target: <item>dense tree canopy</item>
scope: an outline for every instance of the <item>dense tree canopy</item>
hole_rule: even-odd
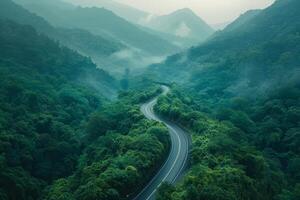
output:
[[[191,154],[191,169],[181,184],[175,188],[163,186],[158,197],[168,199],[218,199],[222,200],[229,199],[279,199],[297,199],[297,195],[299,179],[299,119],[300,85],[295,83],[277,90],[275,90],[256,100],[251,102],[241,97],[228,98],[224,99],[222,104],[217,104],[213,101],[203,100],[203,96],[189,95],[187,90],[174,90],[169,96],[160,98],[155,109],[161,115],[178,123],[185,127],[191,132],[193,140],[193,148]]]
[[[79,29],[54,28],[44,20],[8,0],[1,0],[0,6],[0,169],[0,199],[7,200],[125,200],[132,199],[154,175],[164,161],[170,149],[170,143],[167,129],[160,123],[145,119],[139,109],[140,104],[161,93],[161,89],[154,84],[151,78],[161,81],[171,80],[183,85],[174,84],[170,94],[160,97],[154,109],[157,114],[174,122],[187,130],[192,135],[192,149],[190,153],[190,167],[180,183],[174,186],[164,182],[158,190],[157,200],[300,200],[300,82],[299,78],[300,26],[299,0],[281,0],[265,10],[247,13],[223,31],[217,33],[208,41],[183,53],[171,56],[163,63],[152,66],[147,75],[132,78],[128,69],[118,82],[105,71],[100,69],[89,59],[51,39],[63,40],[64,44],[85,54],[108,57],[122,49],[123,45]],[[58,12],[65,21],[54,20],[69,27],[80,22],[79,27],[91,30],[96,34],[102,34],[104,30],[94,30],[95,26],[104,23],[106,27],[119,35],[118,27],[103,21],[91,20],[101,16],[112,18],[132,31],[132,25],[104,9],[92,8],[79,8],[70,11],[64,18],[62,10]],[[129,38],[148,49],[139,38]],[[153,48],[154,43],[147,51],[157,51]],[[9,19],[16,22],[2,20]]]
[[[103,96],[101,92],[106,90],[108,86],[114,88],[116,84],[115,80],[102,70],[98,69],[89,59],[61,46],[43,35],[39,35],[32,27],[20,25],[9,21],[0,21],[0,170],[0,197],[4,200],[22,200],[45,199],[53,200],[80,199],[126,199],[137,192],[149,179],[163,161],[169,149],[169,141],[167,130],[160,124],[148,121],[140,113],[138,104],[157,94],[161,91],[155,86],[146,90],[143,86],[144,91],[128,91],[121,93],[118,102],[110,103]]]

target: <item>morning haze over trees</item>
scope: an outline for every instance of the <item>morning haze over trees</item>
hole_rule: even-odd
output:
[[[247,11],[222,30],[215,30],[190,9],[181,9],[166,15],[157,16],[111,0],[99,0],[94,6],[86,5],[79,6],[63,0],[0,0],[0,200],[212,200],[300,200],[300,0],[278,0],[265,9]],[[180,152],[188,151],[187,158],[182,158]],[[185,146],[182,135],[189,139]]]

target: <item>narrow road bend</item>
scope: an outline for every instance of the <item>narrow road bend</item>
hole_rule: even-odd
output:
[[[158,172],[139,194],[133,200],[154,200],[156,192],[160,185],[164,182],[171,184],[176,183],[183,174],[187,166],[190,143],[190,138],[189,134],[185,132],[185,131],[175,124],[171,122],[165,120],[161,118],[154,113],[153,108],[157,102],[159,96],[142,105],[141,108],[142,113],[149,119],[161,122],[165,124],[169,130],[170,137],[171,141],[171,149],[168,158]],[[171,90],[166,86],[162,86],[163,91],[161,95],[165,95]]]

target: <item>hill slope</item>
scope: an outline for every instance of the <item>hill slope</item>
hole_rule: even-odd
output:
[[[77,28],[86,30],[96,35],[104,36],[104,37],[119,41],[139,51],[143,51],[152,55],[164,55],[172,53],[176,50],[175,46],[160,38],[142,30],[133,24],[116,15],[112,12],[103,8],[91,7],[76,7],[73,9],[65,9],[61,7],[48,5],[42,2],[31,3],[31,2],[23,4],[27,9],[41,16],[49,21],[53,26],[68,28]]]
[[[186,8],[174,12],[170,14],[162,16],[155,17],[149,21],[148,26],[156,30],[170,34],[176,35],[176,36],[184,38],[190,38],[195,40],[196,41],[203,41],[213,34],[214,30],[199,17],[191,10],[187,8]]]
[[[204,40],[214,32],[204,21],[194,14],[192,10],[186,9],[180,10],[169,15],[161,16],[155,16],[149,13],[144,12],[126,5],[121,4],[118,2],[110,0],[90,0],[86,1],[72,0],[68,0],[68,2],[83,6],[91,6],[102,7],[109,10],[113,11],[117,15],[139,26],[139,28],[148,33],[159,37],[180,48],[186,48],[195,45]],[[186,31],[190,33],[182,33]]]
[[[194,85],[197,90],[211,91],[217,95],[221,95],[240,92],[251,94],[251,88],[258,92],[278,86],[277,83],[285,84],[289,81],[294,81],[299,75],[299,58],[298,54],[300,47],[299,35],[300,29],[300,14],[298,9],[300,2],[295,0],[289,0],[285,1],[277,1],[270,7],[256,14],[250,19],[233,28],[237,23],[244,20],[239,19],[223,31],[217,33],[209,40],[203,44],[184,53],[170,57],[161,65],[153,66],[164,77],[169,74],[170,80],[181,81]],[[179,76],[182,79],[175,79]]]
[[[192,134],[193,146],[191,157],[191,168],[181,184],[174,187],[164,184],[159,191],[158,199],[182,200],[187,199],[218,199],[227,200],[231,199],[248,200],[295,200],[300,198],[299,146],[300,142],[300,35],[300,0],[277,0],[272,6],[257,13],[247,13],[223,31],[215,34],[213,38],[203,44],[184,53],[170,57],[165,63],[150,68],[151,73],[156,69],[160,81],[167,79],[181,84],[181,88],[169,95],[158,100],[156,110],[161,116],[181,124]]]
[[[146,93],[144,89],[139,92],[124,92],[117,101],[108,103],[102,95],[116,86],[115,80],[102,70],[97,69],[90,59],[86,58],[71,50],[61,46],[47,37],[38,33],[31,26],[18,24],[14,22],[0,20],[0,153],[0,200],[61,199],[75,200],[90,199],[125,199],[137,193],[139,189],[151,179],[152,175],[161,165],[169,149],[168,131],[160,124],[145,119],[139,109],[139,103],[159,93],[160,89],[155,86]]]
[[[77,0],[65,0],[68,2],[75,4],[79,6],[86,6],[90,7],[94,6],[98,7],[102,7],[112,11],[119,16],[133,23],[138,24],[150,14],[148,13],[126,5],[115,1],[113,0],[87,0],[83,1]]]
[[[75,136],[83,132],[82,125],[91,112],[95,111],[104,101],[103,94],[111,91],[115,84],[115,80],[102,70],[97,69],[95,65],[87,58],[80,55],[71,50],[62,47],[45,36],[38,34],[32,27],[17,24],[13,22],[0,20],[0,120],[0,145],[1,151],[0,160],[0,193],[1,199],[37,199],[46,183],[58,178],[69,176],[75,170],[81,146]],[[59,155],[57,160],[55,155]]]
[[[28,10],[14,3],[10,0],[4,0],[0,2],[1,7],[0,8],[1,11],[0,18],[10,19],[22,24],[26,24],[34,26],[38,31],[58,41],[62,44],[77,51],[83,55],[91,57],[96,64],[100,67],[115,75],[119,76],[123,75],[125,69],[130,69],[131,71],[138,70],[150,64],[161,58],[152,57],[145,53],[131,48],[117,41],[110,36],[93,34],[86,30],[75,28],[56,28],[52,26],[45,20],[41,17],[29,12]],[[19,3],[26,3],[26,5],[32,9],[37,9],[44,14],[43,9],[47,12],[47,7],[51,7],[55,9],[71,10],[75,8],[71,5],[67,6],[59,1],[52,2],[47,0],[40,1],[28,0],[14,0]]]
[[[32,13],[20,6],[16,4],[10,0],[4,0],[0,2],[0,19],[7,19],[15,21],[21,24],[30,25],[40,32],[48,36],[53,39],[58,40],[62,44],[79,52],[84,55],[87,55],[93,58],[97,57],[106,57],[111,55],[125,48],[126,48],[123,44],[97,35],[94,35],[89,32],[85,30],[80,29],[76,29],[56,28],[50,25],[47,21],[40,17]]]

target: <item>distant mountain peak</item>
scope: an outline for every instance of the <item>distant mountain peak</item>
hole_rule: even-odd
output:
[[[184,38],[188,40],[193,41],[193,43],[197,43],[203,41],[213,34],[214,30],[202,19],[189,8],[183,8],[173,12],[169,14],[164,15],[155,17],[147,21],[144,25],[155,30],[165,33],[173,35],[179,37]]]
[[[169,14],[170,15],[181,15],[190,16],[194,16],[198,17],[192,9],[188,8],[184,8],[177,10]]]
[[[180,9],[174,12],[190,13],[192,12],[193,14],[193,10],[189,8],[184,8]]]

